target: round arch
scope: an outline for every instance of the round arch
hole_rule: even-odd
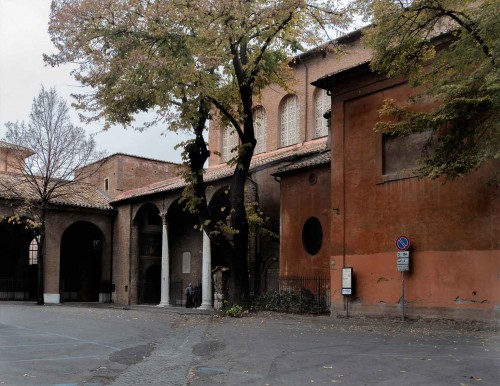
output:
[[[178,199],[172,203],[168,209],[167,216],[170,259],[170,267],[171,289],[170,294],[171,302],[175,305],[179,305],[183,304],[184,294],[184,289],[190,282],[194,287],[201,285],[202,277],[202,267],[203,255],[202,251],[203,236],[198,226],[198,222],[197,215],[184,209],[186,204]]]
[[[98,302],[101,287],[102,265],[102,251],[105,240],[102,232],[95,224],[85,221],[78,221],[67,227],[61,237],[60,260],[60,291],[61,301],[69,301]]]
[[[222,186],[214,192],[211,199],[209,203],[209,209],[213,215],[215,221],[221,221],[226,223],[230,225],[229,215],[230,215],[230,186]],[[224,259],[223,254],[221,250],[218,246],[211,242],[212,267],[221,266],[225,266],[227,265]]]
[[[137,279],[137,302],[140,304],[159,304],[161,295],[161,264],[162,242],[162,220],[160,211],[154,203],[149,202],[140,206],[134,218],[134,223],[137,228],[138,234],[138,253],[136,265],[134,265]]]

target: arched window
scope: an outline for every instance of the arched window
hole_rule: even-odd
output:
[[[283,147],[295,144],[299,142],[299,116],[300,118],[299,109],[299,98],[295,95],[288,95],[282,102],[280,112],[280,120],[281,146]]]
[[[31,242],[29,246],[29,252],[28,256],[29,258],[29,262],[28,260],[29,265],[35,265],[39,262],[37,262],[38,248],[38,244],[36,238],[34,238]]]
[[[266,126],[266,115],[265,110],[262,106],[258,106],[260,107],[255,108],[253,113],[254,115],[254,123],[255,137],[257,141],[256,148],[255,146],[254,154],[262,153],[266,151],[266,135],[267,131]]]
[[[221,153],[222,161],[225,162],[229,161],[233,155],[232,150],[239,145],[239,138],[237,133],[235,129],[230,125],[228,125],[223,128],[222,135],[222,142]]]
[[[316,89],[314,96],[314,138],[317,138],[325,136],[328,134],[328,120],[323,116],[331,107],[331,102],[326,90],[320,89]]]

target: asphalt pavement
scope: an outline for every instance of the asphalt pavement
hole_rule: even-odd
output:
[[[67,304],[60,306],[37,306],[30,303],[0,302],[0,385],[72,385],[141,385],[274,385],[498,385],[500,378],[500,340],[497,323],[427,319],[409,320],[358,317],[344,318],[285,314],[265,312],[247,314],[241,318],[220,317],[210,313],[181,309],[164,309],[156,307],[126,307],[92,304]]]

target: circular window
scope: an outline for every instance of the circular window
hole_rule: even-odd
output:
[[[312,185],[316,184],[317,182],[317,175],[313,173],[311,173],[308,178],[309,184]]]
[[[322,243],[323,236],[322,227],[320,221],[315,217],[308,218],[303,227],[302,235],[302,239],[304,248],[310,255],[314,255],[318,253],[321,247]]]

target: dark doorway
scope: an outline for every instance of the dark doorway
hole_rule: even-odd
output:
[[[149,267],[146,271],[144,277],[144,287],[143,291],[144,295],[143,302],[147,304],[159,304],[161,299],[160,300],[161,288],[161,265],[155,264]]]
[[[13,223],[3,219],[0,223],[0,300],[23,300],[36,299],[37,277],[37,266],[36,261],[30,261],[29,256],[30,244],[33,239],[33,232],[25,227],[24,218],[20,218],[19,223]]]
[[[66,229],[62,237],[61,244],[60,273],[60,291],[61,301],[98,302],[100,289],[103,239],[101,231],[93,224],[86,222],[77,222]]]
[[[138,303],[143,303],[150,304],[154,303],[159,304],[161,295],[161,264],[162,242],[162,222],[159,210],[153,203],[147,203],[140,208],[134,221],[139,230],[139,252],[138,271],[139,279],[137,285],[138,295]]]
[[[230,212],[230,188],[226,186],[219,189],[215,192],[209,204],[209,208],[213,216],[215,221],[223,223],[231,227]],[[212,267],[213,268],[217,266],[226,266],[228,265],[224,257],[222,249],[218,247],[215,243],[211,243]],[[233,237],[229,234],[226,234],[226,238],[230,239]]]

